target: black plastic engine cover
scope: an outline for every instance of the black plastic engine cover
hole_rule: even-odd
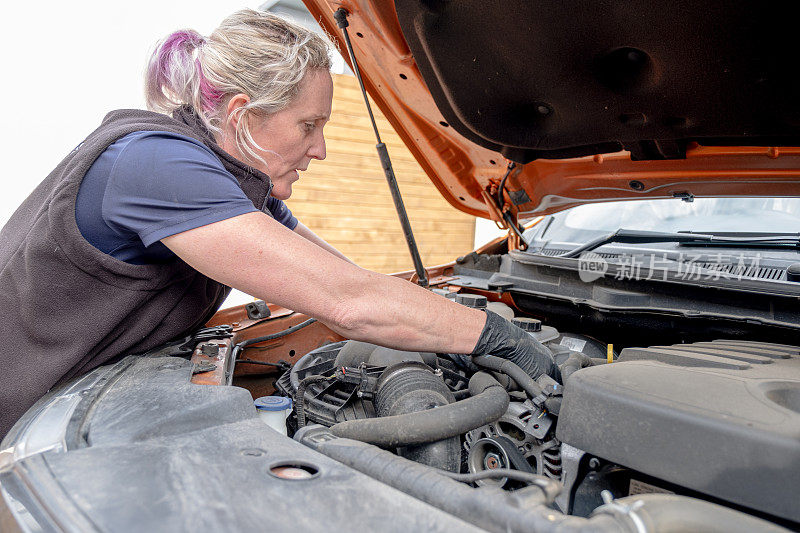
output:
[[[573,374],[566,385],[557,431],[560,440],[584,451],[672,483],[754,509],[795,521],[800,521],[800,507],[797,503],[800,490],[800,347],[747,341],[717,340],[692,344],[624,349],[616,363],[583,369]]]

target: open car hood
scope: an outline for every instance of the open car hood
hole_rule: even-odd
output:
[[[342,6],[349,12],[349,31],[367,91],[396,129],[443,196],[459,210],[478,216],[497,218],[491,197],[511,160],[518,164],[507,181],[508,200],[521,219],[591,202],[625,199],[718,196],[797,196],[800,179],[800,90],[794,33],[778,5],[769,10],[759,3],[710,1],[653,6],[651,2],[537,2],[510,0],[495,4],[479,0],[427,0],[365,1],[304,0],[311,12],[347,55],[341,30],[335,25],[334,12]]]

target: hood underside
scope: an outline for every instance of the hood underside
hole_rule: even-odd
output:
[[[557,2],[449,0],[343,1],[305,0],[312,14],[345,50],[333,13],[342,6],[350,13],[348,28],[367,91],[394,126],[444,197],[460,210],[486,218],[493,212],[491,198],[510,160],[518,164],[507,180],[508,201],[523,219],[590,202],[625,199],[706,196],[796,196],[800,182],[800,76],[794,65],[797,49],[789,21],[778,5],[766,6],[746,1],[653,4],[649,2]]]

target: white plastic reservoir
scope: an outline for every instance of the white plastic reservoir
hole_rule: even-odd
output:
[[[287,435],[286,420],[292,410],[292,401],[289,397],[269,396],[264,396],[255,400],[254,404],[262,421],[266,424],[284,435]]]

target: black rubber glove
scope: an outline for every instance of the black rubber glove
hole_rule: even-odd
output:
[[[491,311],[486,311],[487,320],[475,347],[470,355],[489,355],[507,359],[520,367],[530,376],[535,379],[542,374],[546,374],[560,382],[560,372],[554,361],[551,351],[528,333]]]

